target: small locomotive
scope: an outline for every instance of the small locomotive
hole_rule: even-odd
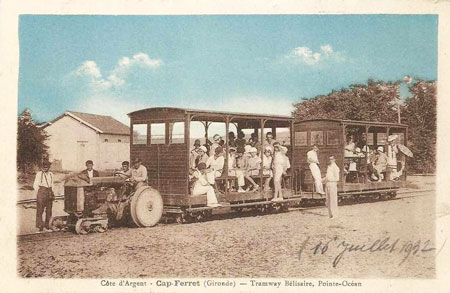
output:
[[[112,176],[110,177],[95,177],[90,180],[86,178],[76,177],[69,178],[64,185],[64,210],[68,215],[66,216],[54,217],[51,222],[52,228],[56,230],[60,229],[73,230],[78,234],[86,234],[90,232],[104,232],[111,226],[119,224],[125,224],[130,222],[139,227],[148,227],[156,225],[159,221],[162,215],[163,209],[163,201],[158,191],[149,186],[143,186],[135,190],[132,183],[118,176]]]

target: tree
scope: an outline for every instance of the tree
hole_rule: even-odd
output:
[[[36,126],[36,124],[33,120],[30,110],[26,109],[18,116],[17,150],[17,169],[25,173],[31,171],[33,167],[40,164],[45,157],[48,157],[48,147],[45,143],[45,141],[48,137],[44,130]]]
[[[327,95],[322,95],[309,99],[303,99],[303,101],[294,105],[293,117],[298,121],[319,118],[349,119],[351,120],[374,121],[397,122],[396,110],[396,101],[399,97],[399,82],[387,82],[368,80],[367,85],[356,84],[351,86],[347,89],[342,89],[339,91],[333,91]]]
[[[408,133],[409,146],[414,154],[414,158],[410,162],[410,169],[417,173],[432,173],[435,171],[436,161],[436,106],[437,99],[436,92],[436,81],[427,81],[419,80],[415,83],[410,85],[409,88],[412,96],[406,99],[404,109],[401,114],[404,118],[404,123],[408,124],[409,128]]]

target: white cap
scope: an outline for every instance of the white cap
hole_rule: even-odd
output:
[[[377,149],[377,151],[384,152],[384,148],[381,146],[380,145]]]
[[[207,148],[205,146],[201,146],[198,148],[206,153],[207,152]]]

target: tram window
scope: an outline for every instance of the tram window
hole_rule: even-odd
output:
[[[377,133],[377,143],[378,145],[382,145],[386,144],[387,138],[387,134],[385,133]]]
[[[295,146],[307,146],[307,132],[305,131],[298,131],[300,132],[295,132]]]
[[[147,124],[133,124],[133,134],[132,143],[135,144],[141,145],[143,144],[147,144]]]
[[[367,145],[374,145],[374,133],[368,133],[367,138]]]
[[[185,129],[184,128],[184,122],[176,122],[172,123],[169,123],[169,143],[174,144],[183,144],[184,142],[184,138],[185,134],[184,133]]]
[[[327,145],[339,145],[339,132],[336,130],[329,130],[331,131],[327,131]]]
[[[282,144],[283,145],[289,145],[291,144],[290,133],[290,128],[280,127],[276,129],[276,140]]]
[[[323,131],[311,131],[311,145],[322,145],[324,144],[323,135]]]
[[[151,126],[151,144],[165,144],[165,123],[152,123]]]

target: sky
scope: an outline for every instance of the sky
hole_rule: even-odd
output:
[[[42,122],[52,120],[67,110],[112,116],[129,125],[128,112],[145,108],[161,106],[265,114],[290,115],[293,103],[344,88],[357,83],[366,83],[368,79],[388,81],[402,80],[405,75],[427,80],[437,80],[437,31],[438,17],[434,15],[215,15],[165,16],[113,16],[21,15],[19,21],[20,60],[18,111],[29,108],[35,120]],[[401,89],[402,96],[407,94],[406,84]]]

